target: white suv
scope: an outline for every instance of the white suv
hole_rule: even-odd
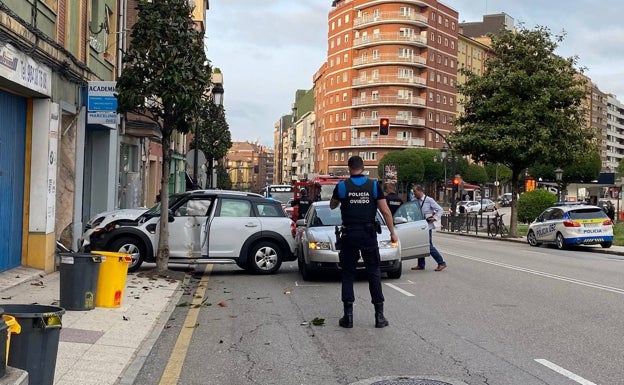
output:
[[[296,260],[294,246],[295,223],[287,217],[279,202],[264,198],[258,194],[223,190],[196,190],[169,196],[169,235],[170,263],[197,263],[236,264],[240,267],[261,274],[271,274],[276,272],[284,261]],[[129,253],[133,259],[128,271],[136,271],[144,261],[155,262],[158,251],[159,226],[161,209],[160,203],[150,209],[117,210],[96,215],[86,226],[81,245],[83,251],[99,250]]]

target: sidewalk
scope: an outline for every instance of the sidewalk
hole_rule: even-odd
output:
[[[54,385],[89,385],[132,384],[150,351],[183,293],[184,282],[172,279],[151,279],[143,276],[139,273],[128,273],[126,285],[121,307],[117,308],[97,308],[87,311],[66,311],[62,318],[62,324],[54,380]],[[40,270],[24,267],[19,267],[0,274],[0,305],[5,304],[35,304],[59,306],[59,295],[60,276],[59,272],[45,274]]]

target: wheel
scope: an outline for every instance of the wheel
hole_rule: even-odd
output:
[[[488,226],[488,235],[495,237],[496,236],[498,231],[497,227],[495,223],[490,223]]]
[[[602,248],[610,248],[612,246],[612,242],[602,242],[601,245]]]
[[[114,241],[111,245],[112,251],[117,252],[130,254],[132,258],[132,262],[128,265],[128,272],[133,272],[139,269],[146,257],[145,253],[145,247],[142,242],[138,241],[136,238],[128,237],[123,237]]]
[[[396,270],[390,271],[387,272],[388,278],[393,279],[397,279],[401,278],[402,274],[402,261],[400,261],[399,264],[398,268]]]
[[[507,237],[509,235],[509,231],[506,225],[502,224],[501,225],[499,229],[502,238],[503,237]]]
[[[283,258],[281,248],[273,242],[268,241],[264,241],[255,245],[252,249],[248,259],[248,266],[251,271],[257,274],[274,274],[281,266]]]
[[[529,231],[529,232],[527,235],[527,241],[530,246],[539,246],[540,244],[537,240],[534,232],[533,231]]]
[[[566,248],[565,239],[561,233],[557,233],[556,238],[556,247],[561,250],[565,249]]]
[[[308,265],[305,262],[301,253],[298,259],[298,267],[304,281],[310,281],[314,280],[315,276],[315,275]]]

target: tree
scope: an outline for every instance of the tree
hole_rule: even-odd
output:
[[[195,117],[194,112],[201,108],[203,98],[210,85],[210,67],[204,53],[203,42],[203,34],[198,31],[190,15],[192,10],[187,0],[139,0],[137,7],[139,16],[131,34],[131,41],[127,52],[122,55],[124,67],[117,83],[118,113],[133,112],[154,122],[160,130],[161,134],[163,157],[161,187],[161,214],[159,240],[156,271],[161,275],[167,270],[169,257],[168,230],[168,197],[171,151],[171,136],[174,131],[186,133],[191,127]]]
[[[449,139],[456,150],[463,154],[469,154],[477,161],[507,166],[512,172],[511,236],[517,236],[516,196],[523,181],[524,172],[527,168],[540,163],[563,165],[572,163],[592,145],[595,132],[585,127],[582,102],[586,96],[585,82],[576,68],[577,57],[565,58],[553,54],[563,36],[555,36],[554,41],[549,30],[543,26],[531,31],[522,27],[515,32],[506,30],[492,36],[493,56],[486,61],[486,69],[482,76],[462,69],[467,78],[466,83],[457,87],[463,98],[464,111],[457,121],[458,130],[453,133]]]
[[[206,100],[199,114],[200,118],[198,122],[198,145],[200,150],[204,152],[208,161],[209,181],[212,176],[211,170],[214,168],[214,160],[224,158],[232,145],[231,136],[228,125],[225,118],[225,112],[222,106],[217,105],[211,101]],[[195,141],[192,141],[191,148],[195,148]],[[217,183],[219,180],[219,175],[217,175]]]
[[[400,185],[406,185],[413,182],[420,182],[423,180],[424,172],[424,166],[422,160],[415,149],[405,149],[407,150],[395,151],[391,151],[384,156],[379,163],[378,168],[379,175],[383,175],[384,166],[387,164],[395,164],[397,171],[397,183]]]
[[[474,184],[478,184],[478,185],[486,183],[488,180],[488,176],[485,168],[474,163],[469,165],[463,175],[463,179],[468,182]]]

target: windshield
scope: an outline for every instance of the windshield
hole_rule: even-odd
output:
[[[271,192],[272,198],[277,201],[278,201],[283,204],[286,204],[288,201],[293,199],[293,193],[292,191],[290,192]]]
[[[324,184],[326,185],[321,185],[320,200],[330,200],[332,196],[334,188],[335,188],[336,184]]]
[[[144,216],[159,216],[161,212],[161,202],[158,202],[158,203],[142,215]],[[177,194],[175,195],[171,195],[169,198],[169,207],[173,207],[177,202],[183,198],[183,195],[179,195]]]

